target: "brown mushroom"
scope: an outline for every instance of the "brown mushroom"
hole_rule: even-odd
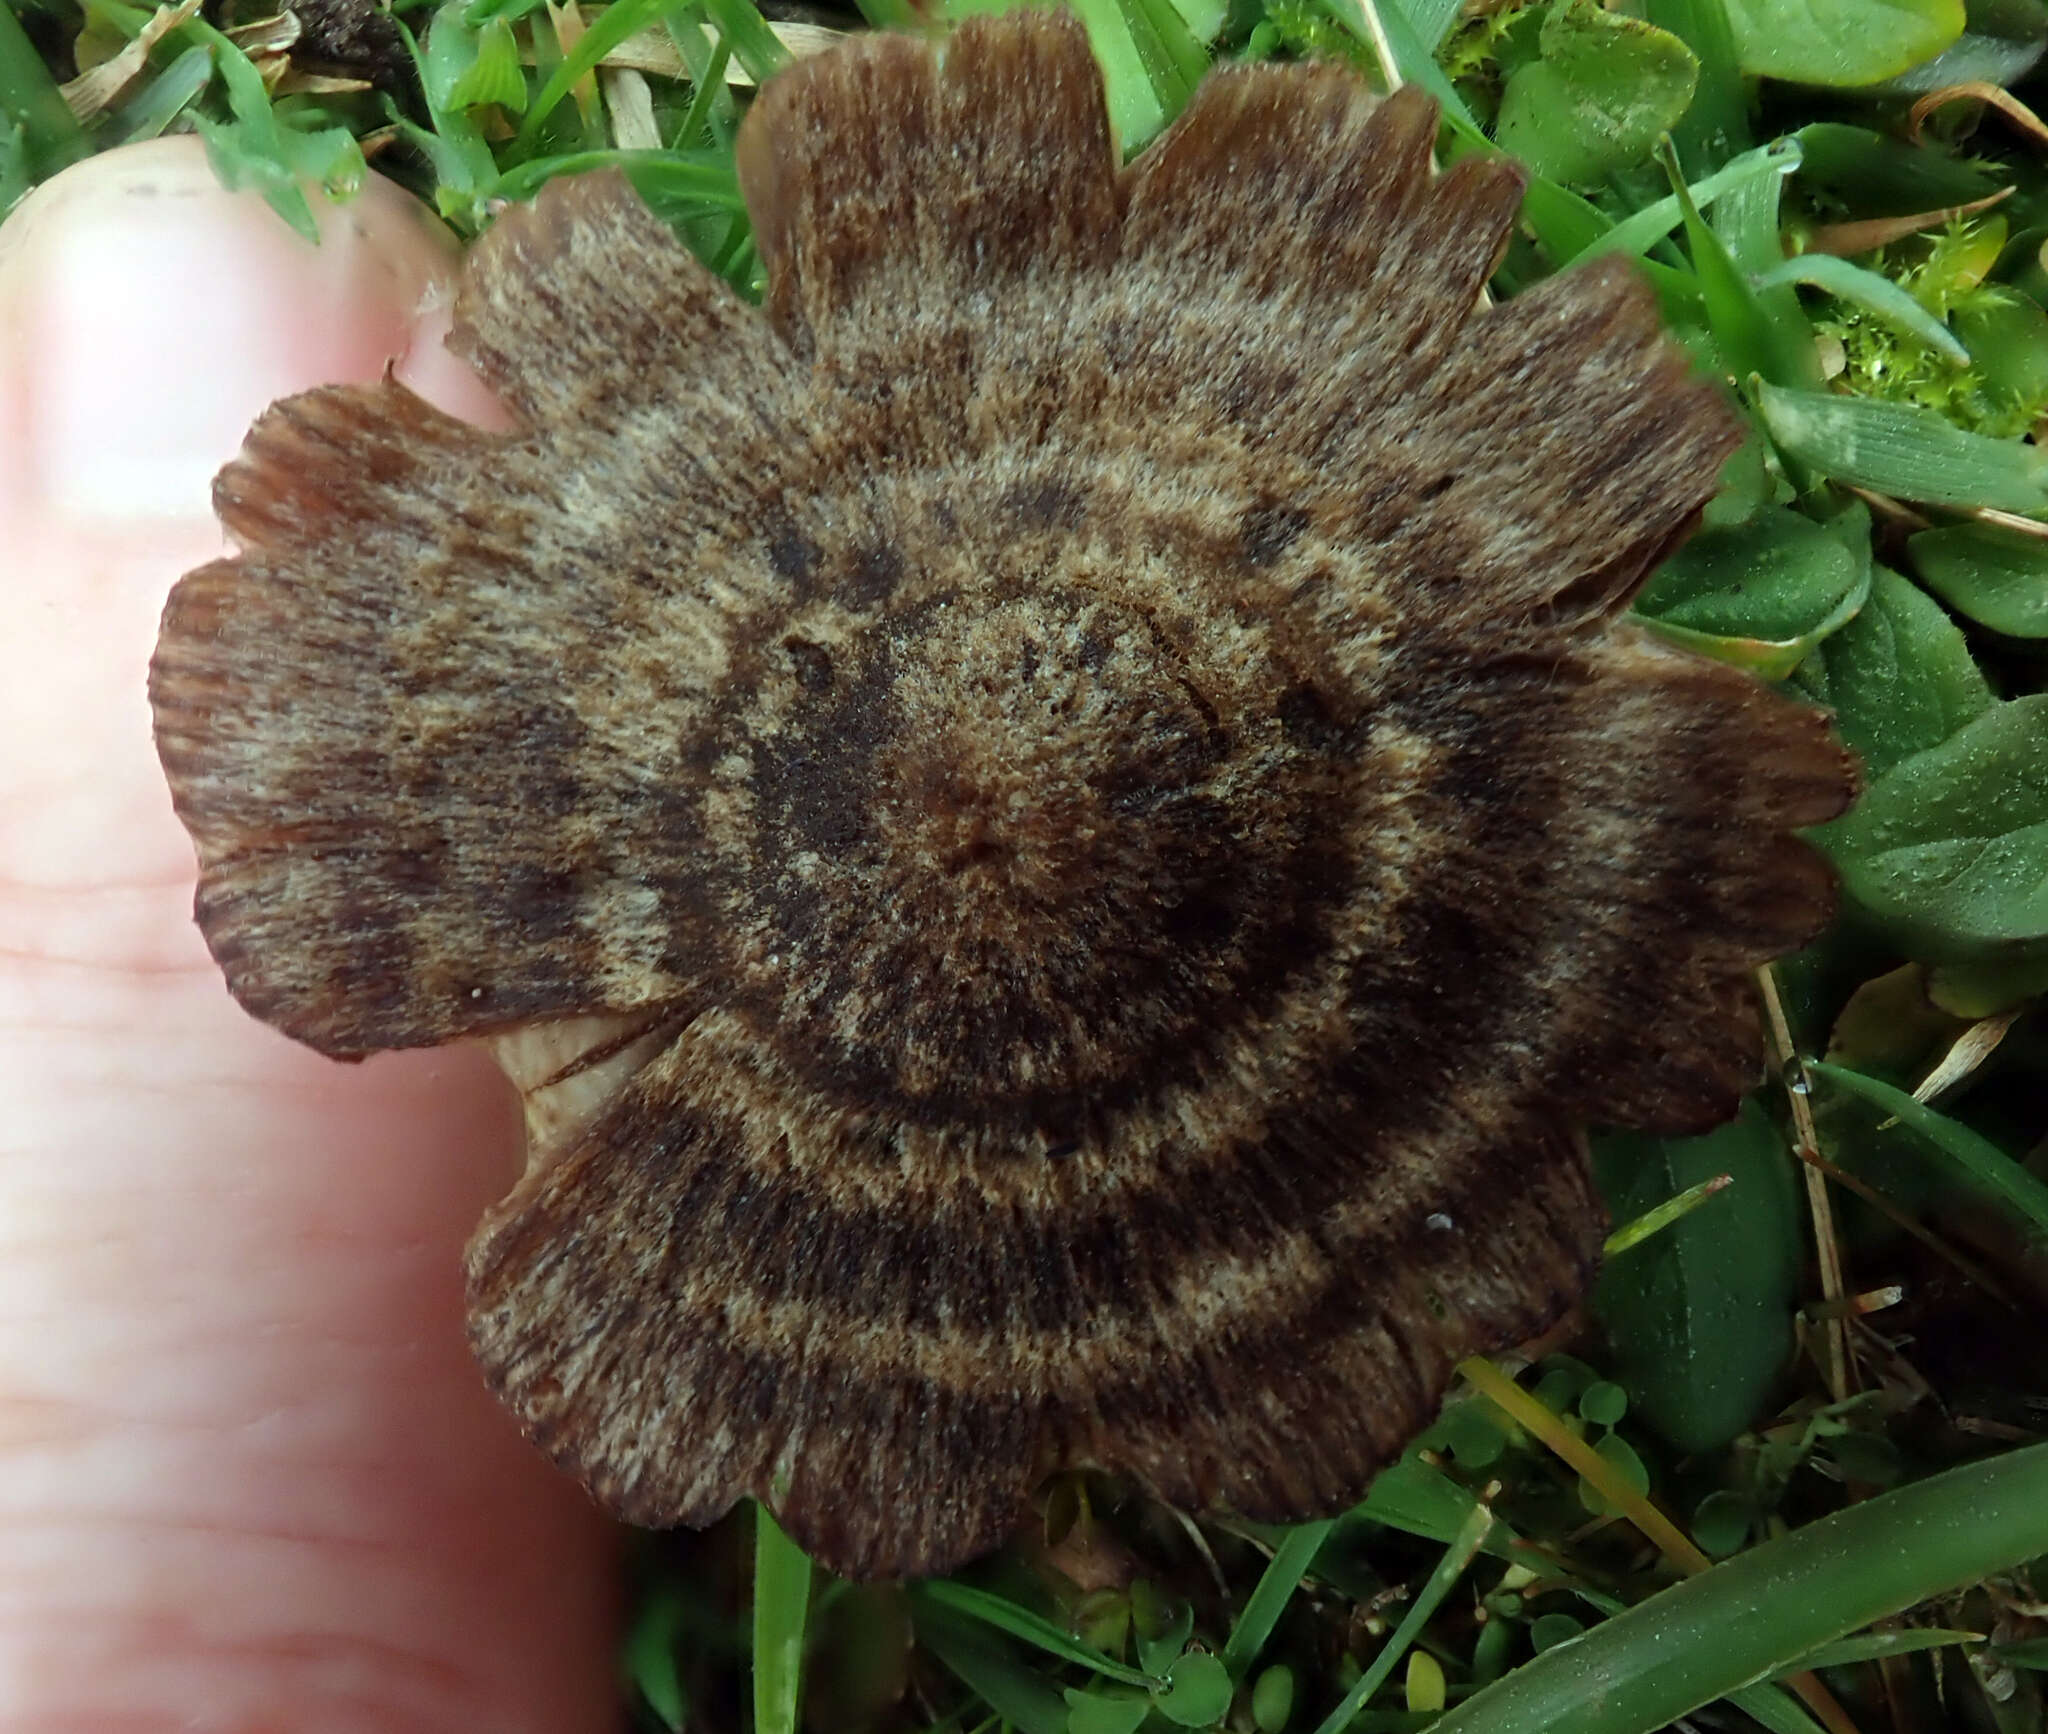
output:
[[[187,575],[169,602],[151,680],[161,758],[203,863],[197,919],[250,1012],[331,1055],[490,1037],[529,1096],[531,1165],[469,1250],[472,1337],[487,1376],[531,1436],[623,1517],[700,1524],[753,1493],[826,1565],[857,1576],[941,1571],[999,1542],[1046,1471],[1098,1464],[1182,1505],[1284,1521],[1342,1508],[1431,1416],[1457,1359],[1543,1330],[1584,1292],[1604,1228],[1583,1150],[1587,1122],[1694,1132],[1730,1114],[1760,1062],[1747,971],[1815,934],[1832,904],[1828,872],[1792,832],[1844,808],[1853,771],[1821,717],[1633,625],[1628,598],[1695,518],[1739,426],[1668,341],[1632,269],[1608,259],[1482,309],[1522,188],[1503,160],[1432,172],[1433,106],[1413,90],[1382,101],[1329,65],[1219,71],[1160,142],[1119,172],[1086,39],[1069,17],[1035,12],[969,22],[944,47],[875,35],[774,80],[745,122],[740,173],[769,275],[765,310],[744,305],[610,174],[552,185],[475,248],[454,340],[519,418],[506,435],[457,424],[393,384],[320,390],[273,407],[217,487],[239,554]]]

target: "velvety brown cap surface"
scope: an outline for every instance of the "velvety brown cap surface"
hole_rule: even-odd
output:
[[[1048,1469],[1100,1464],[1178,1503],[1282,1520],[1340,1509],[1432,1414],[1456,1359],[1542,1330],[1583,1292],[1604,1228],[1582,1151],[1587,1121],[1695,1131],[1730,1114],[1759,1063],[1745,974],[1825,923],[1829,878],[1792,832],[1846,805],[1850,766],[1818,717],[1634,627],[1625,601],[1707,498],[1737,426],[1664,340],[1647,291],[1611,260],[1481,309],[1521,188],[1501,162],[1431,171],[1432,106],[1313,66],[1222,71],[1132,169],[1118,170],[1085,37],[1068,17],[1037,12],[969,23],[942,49],[891,36],[857,40],[772,82],[743,130],[741,176],[770,278],[765,311],[743,305],[610,175],[553,185],[474,250],[456,340],[521,420],[503,436],[456,424],[394,385],[314,391],[269,411],[217,488],[241,554],[188,575],[170,599],[151,683],[161,755],[203,863],[197,918],[244,1006],[335,1055],[489,1035],[529,1097],[531,1166],[470,1248],[472,1332],[485,1373],[533,1437],[621,1514],[647,1524],[702,1523],[754,1493],[828,1566],[858,1575],[943,1570],[998,1542]]]

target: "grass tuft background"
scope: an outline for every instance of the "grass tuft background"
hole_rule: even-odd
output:
[[[2048,458],[2033,437],[2048,414],[2048,130],[2035,111],[2048,18],[2044,0],[1081,0],[1125,150],[1142,150],[1216,60],[1331,56],[1439,97],[1443,159],[1506,149],[1534,170],[1521,228],[1493,287],[1503,297],[1602,251],[1642,260],[1674,334],[1735,392],[1752,425],[1695,539],[1645,588],[1638,607],[1659,631],[1831,706],[1870,778],[1858,809],[1820,832],[1848,893],[1836,928],[1767,978],[1778,1074],[1733,1124],[1702,1139],[1602,1138],[1598,1172],[1623,1229],[1587,1316],[1525,1364],[1474,1363],[1437,1423],[1352,1513],[1292,1530],[1194,1522],[1085,1475],[1056,1482],[1024,1541],[952,1582],[861,1588],[819,1575],[767,1517],[745,1512],[707,1534],[643,1537],[622,1674],[642,1728],[832,1734],[1443,1729],[1444,1734],[2042,1730],[2048,1636],[2048,1016]],[[732,172],[732,138],[752,88],[788,59],[861,27],[938,30],[985,0],[865,0],[863,14],[727,0],[474,0],[133,6],[122,0],[7,0],[0,7],[0,211],[81,155],[174,130],[202,133],[217,171],[310,234],[312,198],[347,198],[373,168],[413,188],[465,235],[554,175],[616,162],[710,268],[757,295],[761,270]]]

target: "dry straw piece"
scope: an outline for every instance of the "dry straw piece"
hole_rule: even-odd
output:
[[[1746,973],[1825,924],[1830,876],[1793,832],[1845,807],[1852,766],[1819,716],[1631,624],[1627,599],[1691,524],[1739,427],[1659,331],[1651,295],[1611,259],[1481,310],[1522,186],[1503,160],[1432,172],[1433,107],[1413,90],[1383,101],[1330,65],[1219,71],[1161,141],[1120,171],[1086,37],[1068,16],[1035,12],[969,22],[941,48],[890,35],[855,40],[772,81],[744,124],[739,169],[770,280],[762,311],[709,275],[614,175],[553,184],[474,249],[453,340],[518,418],[511,434],[461,425],[392,383],[312,391],[269,410],[216,490],[240,554],[187,575],[169,601],[151,680],[161,758],[203,864],[196,915],[237,999],[289,1035],[341,1057],[486,1036],[528,1095],[531,1163],[469,1248],[471,1334],[488,1379],[536,1442],[630,1520],[700,1525],[753,1493],[827,1566],[862,1577],[946,1570],[1003,1539],[1048,1471],[1101,1465],[1184,1507],[1290,1520],[1341,1509],[1431,1416],[1457,1359],[1542,1331],[1583,1294],[1603,1235],[1584,1123],[1693,1132],[1731,1113],[1761,1053]]]

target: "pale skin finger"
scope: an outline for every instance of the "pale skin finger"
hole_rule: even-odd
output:
[[[517,1103],[477,1053],[392,1056],[349,1068],[318,1059],[249,1021],[229,1000],[190,920],[192,859],[154,762],[142,682],[163,593],[181,569],[218,551],[204,484],[269,397],[327,380],[375,377],[392,357],[417,388],[462,413],[486,413],[488,400],[438,345],[455,248],[415,204],[381,182],[324,221],[326,245],[307,248],[253,196],[221,193],[193,139],[83,165],[0,230],[0,579],[10,594],[0,706],[0,1399],[0,1719],[12,1730],[202,1729],[579,1731],[615,1725],[612,1535],[579,1493],[532,1454],[484,1394],[461,1337],[459,1245],[520,1161]]]

